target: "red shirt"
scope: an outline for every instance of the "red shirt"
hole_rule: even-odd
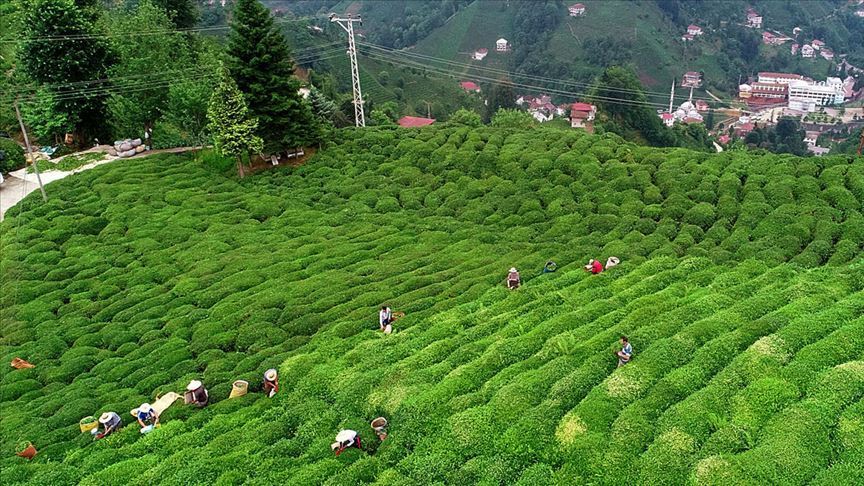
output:
[[[598,274],[602,272],[603,271],[603,267],[602,263],[597,260],[595,260],[592,265],[592,269],[591,270],[592,274]]]

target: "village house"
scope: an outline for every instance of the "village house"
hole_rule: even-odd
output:
[[[704,100],[695,100],[694,105],[697,111],[701,112],[708,111],[709,107],[708,103]]]
[[[510,46],[507,40],[503,38],[501,38],[496,41],[496,51],[499,52],[507,52],[510,50]]]
[[[826,155],[830,152],[830,148],[826,148],[814,145],[807,147],[807,150],[812,153],[816,156],[818,157]]]
[[[574,17],[581,16],[585,14],[586,9],[585,5],[581,3],[577,3],[572,5],[568,8],[570,16]]]
[[[806,131],[805,134],[805,138],[802,140],[808,145],[816,145],[820,132],[818,131]]]
[[[779,36],[765,30],[762,34],[763,44],[770,45],[781,45],[788,41],[792,40],[790,37]]]
[[[475,83],[471,81],[461,81],[460,84],[461,88],[466,91],[471,92],[479,93],[481,90],[479,86]]]
[[[486,48],[482,48],[475,50],[475,51],[471,57],[475,60],[483,60],[488,54],[488,49]]]
[[[687,34],[694,36],[702,35],[703,33],[702,28],[694,24],[692,24],[688,26],[687,30]]]
[[[689,34],[684,34],[683,36],[682,34],[681,40],[686,42],[688,41],[692,41],[696,38],[693,35]]]
[[[570,107],[570,114],[571,128],[583,128],[593,133],[593,121],[596,116],[596,106],[586,103],[577,102],[572,104]]]
[[[792,55],[796,55],[800,46],[799,44],[795,43],[794,42],[791,46],[791,53]]]
[[[718,142],[722,145],[726,145],[730,142],[731,138],[728,134],[724,134],[718,137]]]
[[[815,57],[815,49],[810,45],[805,44],[801,48],[801,54],[803,58],[811,58]]]
[[[812,48],[816,50],[820,50],[825,45],[823,41],[816,39],[814,39],[811,43]]]
[[[833,51],[827,48],[825,48],[820,51],[820,56],[827,60],[831,60],[834,59],[834,55]]]
[[[701,73],[691,71],[687,72],[683,75],[681,85],[684,87],[700,87],[702,81],[701,77]]]
[[[739,98],[743,99],[747,99],[751,97],[752,95],[752,86],[748,84],[744,83],[746,84],[741,84],[738,89],[739,91]]]
[[[743,123],[735,127],[735,135],[739,138],[744,138],[748,134],[754,130],[755,126],[752,122],[746,122],[748,123]]]
[[[763,17],[756,12],[753,8],[748,8],[746,12],[746,23],[747,27],[752,28],[762,28]]]
[[[659,115],[661,119],[665,126],[670,127],[674,126],[674,116],[672,113],[664,112]]]
[[[430,118],[419,117],[409,116],[404,116],[398,120],[397,124],[401,127],[407,128],[411,128],[427,126],[432,124],[437,120]]]

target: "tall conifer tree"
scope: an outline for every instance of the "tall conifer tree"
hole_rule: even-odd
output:
[[[228,51],[228,66],[240,90],[244,93],[251,114],[259,120],[258,134],[264,139],[267,150],[274,151],[309,144],[315,140],[315,128],[310,107],[298,93],[300,85],[294,74],[294,65],[289,47],[282,33],[276,25],[270,12],[257,0],[238,0],[235,8]]]

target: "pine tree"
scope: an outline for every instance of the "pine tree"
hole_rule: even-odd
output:
[[[220,81],[210,100],[207,115],[209,123],[208,127],[214,138],[214,146],[221,156],[235,158],[239,176],[244,178],[243,161],[243,156],[251,153],[260,152],[263,148],[263,142],[255,133],[258,124],[258,120],[251,118],[243,96],[236,84],[224,66],[220,70]]]
[[[309,144],[317,138],[310,106],[298,95],[299,82],[294,75],[294,65],[289,47],[281,31],[275,26],[271,13],[257,0],[238,0],[235,8],[228,50],[228,66],[239,88],[245,95],[251,114],[259,119],[259,134],[265,141],[268,151],[274,151]]]
[[[186,29],[194,27],[198,21],[199,15],[198,8],[193,0],[153,0],[153,4],[161,8],[167,12],[173,23],[177,28]]]

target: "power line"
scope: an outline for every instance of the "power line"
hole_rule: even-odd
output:
[[[473,65],[403,50],[397,50],[378,45],[362,42],[361,46],[389,53],[418,59],[423,62],[436,62],[466,69],[483,72],[496,75],[504,75],[515,78],[521,78],[534,81],[545,82],[559,85],[586,88],[591,88],[595,84],[573,81],[569,81],[535,75],[515,73],[505,70],[488,67]],[[604,86],[607,90],[617,92],[636,94],[654,95],[665,98],[668,94],[653,91],[619,88],[608,86]],[[694,99],[700,99],[710,101],[715,101],[708,98],[698,98],[694,97]],[[687,99],[687,97],[682,96],[681,99]],[[467,73],[468,76],[474,76],[470,73]]]
[[[523,83],[482,76],[473,76],[476,78],[497,85],[511,85],[538,92],[545,92],[573,97],[583,97],[590,95],[584,91],[580,92],[570,91]],[[443,68],[422,64],[409,60],[398,60],[381,53],[367,53],[366,55],[373,59],[402,65],[406,67],[410,67],[429,71],[446,76],[458,78],[460,74]],[[662,108],[666,105],[647,101],[642,101],[629,99],[625,99],[593,95],[592,98],[604,101],[613,104],[617,104],[655,108]]]
[[[177,76],[154,80],[147,80],[139,81],[129,80],[119,83],[93,87],[79,88],[69,92],[55,94],[53,98],[56,101],[64,101],[92,97],[99,97],[114,94],[122,94],[145,91],[169,87],[176,83],[182,82],[203,80],[214,77],[218,74],[203,67],[197,71],[190,72],[188,76]],[[295,60],[295,62],[300,63],[329,59],[343,55],[343,50],[339,48],[319,54],[311,55]],[[21,101],[32,101],[38,98],[35,94],[21,96]],[[0,101],[5,101],[1,96]]]
[[[206,78],[215,74],[207,67],[202,66],[192,68],[156,73],[134,75],[115,78],[105,78],[97,80],[82,81],[71,83],[48,85],[42,85],[53,90],[75,89],[71,92],[54,94],[54,100],[61,100],[99,96],[127,87],[145,86],[152,84],[157,87],[163,87],[177,81]],[[319,53],[307,54],[294,60],[298,64],[329,59],[343,54],[343,48],[336,48],[323,51]],[[16,92],[22,94],[22,100],[33,100],[38,96],[33,92],[37,87],[29,89],[23,87],[8,94],[7,99],[11,99]],[[176,76],[185,73],[193,76]],[[24,94],[28,90],[32,94]]]
[[[232,29],[231,25],[223,26],[199,27],[176,29],[165,29],[150,31],[135,32],[118,34],[82,34],[60,35],[51,35],[39,37],[10,40],[0,40],[0,44],[18,44],[32,42],[48,42],[78,40],[108,39],[118,37],[134,37],[169,34],[183,34],[192,33],[211,32]],[[321,19],[323,17],[305,17],[293,19],[274,19],[274,24],[287,24]]]

